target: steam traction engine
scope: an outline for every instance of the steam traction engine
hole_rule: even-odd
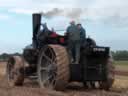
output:
[[[80,59],[79,64],[71,64],[71,62],[69,54],[67,48],[67,42],[66,44],[67,37],[65,36],[61,36],[52,32],[41,32],[40,37],[39,35],[37,39],[37,35],[41,30],[40,31],[41,23],[41,14],[33,14],[33,44],[29,46],[26,47],[23,52],[22,56],[11,56],[8,61],[7,66],[7,74],[8,84],[11,86],[22,85],[24,81],[25,78],[30,78],[34,77],[37,80],[40,87],[45,87],[47,88],[60,90],[64,88],[69,83],[73,81],[76,81],[81,82],[86,86],[88,81],[89,82],[93,82],[93,86],[95,86],[95,82],[98,82],[100,88],[108,90],[112,86],[114,79],[114,66],[112,65],[113,61],[112,57],[110,53],[110,48],[108,47],[97,46],[95,41],[93,39],[89,38],[85,39],[86,43],[81,46]]]

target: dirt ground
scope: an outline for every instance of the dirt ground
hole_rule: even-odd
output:
[[[128,96],[128,76],[127,74],[123,76],[124,75],[120,76],[122,75],[116,75],[116,77],[114,78],[116,78],[114,83],[113,86],[110,91],[101,90],[97,89],[89,89],[83,88],[83,87],[78,85],[74,85],[74,87],[69,89],[68,87],[65,91],[62,92],[54,91],[46,89],[42,89],[37,86],[33,85],[35,84],[30,82],[25,84],[24,83],[23,87],[17,87],[11,88],[7,86],[7,82],[5,78],[5,71],[6,73],[5,66],[6,66],[5,63],[0,63],[0,96]]]

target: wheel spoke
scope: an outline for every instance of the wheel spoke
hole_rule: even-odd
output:
[[[54,62],[56,61],[50,60],[52,59],[47,56],[48,55],[43,54],[43,58],[44,56],[47,60],[48,61],[53,64],[56,64]]]
[[[53,76],[50,76],[43,81],[44,85],[46,84],[47,87],[47,83],[49,86],[50,82],[49,82],[52,77]]]
[[[50,72],[52,73],[48,74],[48,78],[45,79],[44,84],[51,85],[53,85],[55,81],[56,76],[56,72]]]
[[[40,68],[40,70],[48,70],[48,68],[46,67],[42,67],[44,68]]]
[[[47,76],[42,82],[44,86],[50,87],[48,86],[52,87],[54,85],[56,76],[56,67],[51,64],[46,67],[44,67],[40,68],[40,71],[42,71],[46,72]]]
[[[43,71],[47,70],[45,71],[50,71],[55,69],[53,65],[49,65],[45,67],[41,67],[40,70],[45,70]]]
[[[50,54],[51,52],[51,56],[52,58],[50,59],[54,60],[55,58],[55,54],[54,54],[52,49],[50,48],[49,47]]]

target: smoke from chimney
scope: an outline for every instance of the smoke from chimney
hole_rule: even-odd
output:
[[[63,16],[67,17],[71,19],[76,19],[80,18],[81,15],[83,11],[81,11],[83,10],[79,8],[67,9],[63,9],[55,8],[51,10],[46,12],[41,12],[42,15],[46,18],[52,18],[56,16]]]
[[[56,16],[60,15],[63,11],[63,10],[56,8],[55,8],[51,10],[46,12],[41,12],[42,15],[46,18],[54,18],[52,17]]]

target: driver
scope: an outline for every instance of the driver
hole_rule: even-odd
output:
[[[38,35],[37,33],[38,46],[39,48],[45,44],[46,42],[46,38],[50,33],[51,31],[48,29],[47,24],[48,23],[44,23],[43,25],[42,23],[43,29],[44,30],[39,30]]]

